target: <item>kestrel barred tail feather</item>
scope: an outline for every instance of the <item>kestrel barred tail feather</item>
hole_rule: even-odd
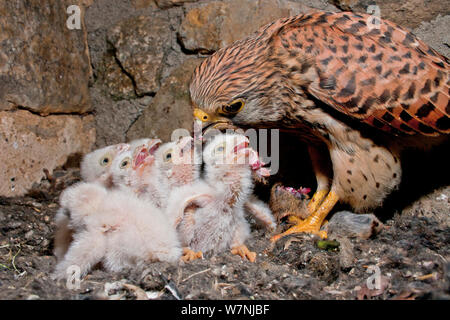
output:
[[[283,235],[298,232],[308,232],[326,236],[320,229],[323,220],[338,201],[349,203],[357,212],[380,206],[387,195],[399,185],[401,177],[400,154],[405,147],[427,147],[446,140],[450,131],[449,76],[449,60],[431,48],[405,29],[391,22],[366,14],[317,12],[278,20],[264,27],[248,38],[238,41],[208,57],[194,72],[190,87],[191,96],[194,106],[194,116],[203,122],[203,128],[233,126],[294,130],[307,142],[317,181],[317,190],[309,204],[311,215],[284,233],[273,238],[275,240]],[[327,164],[332,168],[332,176],[328,175]]]

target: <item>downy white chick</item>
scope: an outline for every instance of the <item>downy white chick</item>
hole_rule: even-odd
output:
[[[201,166],[201,157],[194,147],[194,142],[193,138],[188,136],[175,141],[166,143],[160,146],[158,150],[155,152],[154,163],[148,161],[144,161],[139,174],[143,182],[141,190],[145,190],[145,196],[161,209],[165,211],[169,203],[169,199],[172,192],[177,192],[176,190],[182,186],[189,186],[199,179]],[[186,247],[183,250],[183,260],[193,260],[198,258],[202,258],[202,253],[193,251]]]
[[[199,152],[194,146],[194,140],[190,137],[184,137],[177,141],[166,143],[160,146],[155,153],[154,159],[154,163],[147,161],[143,162],[145,174],[140,174],[140,177],[146,182],[147,196],[156,204],[167,211],[180,205],[180,201],[184,201],[195,194],[202,194],[201,189],[206,194],[216,193],[215,185],[207,185],[203,182],[197,183],[199,181],[201,165],[201,158]],[[246,211],[254,216],[267,228],[273,230],[276,226],[274,218],[267,204],[259,200],[255,197],[251,196],[245,206]],[[254,171],[262,176],[267,175],[262,167],[263,163],[260,162],[256,152],[249,149],[249,157],[248,162]],[[202,253],[192,251],[188,246],[183,249],[183,260],[187,261],[202,257]],[[187,209],[191,214],[193,212],[192,207]],[[247,163],[247,171],[250,167]],[[198,199],[195,201],[202,201]]]
[[[154,163],[147,161],[143,162],[140,175],[146,190],[146,197],[150,199],[156,205],[161,208],[167,208],[168,200],[171,191],[178,187],[191,184],[199,179],[201,164],[201,158],[194,148],[193,137],[184,137],[176,141],[162,144],[154,154]]]
[[[130,188],[139,194],[143,193],[142,192],[145,176],[153,165],[154,161],[154,155],[161,142],[159,139],[146,139],[145,143],[141,144],[136,143],[136,144],[120,151],[114,160],[110,169],[113,185],[117,188]]]
[[[95,182],[108,187],[112,187],[112,181],[110,173],[110,169],[113,161],[121,150],[129,147],[129,145],[122,143],[113,145],[92,151],[84,156],[80,164],[80,173],[83,181],[90,182]],[[61,207],[56,214],[55,217],[56,228],[54,240],[54,248],[53,252],[59,262],[62,258],[67,251],[70,244],[73,239],[73,230],[69,227],[70,213],[66,208]]]
[[[143,138],[134,140],[128,143],[122,143],[105,147],[86,154],[83,158],[80,165],[80,173],[83,181],[88,182],[98,182],[108,188],[113,186],[110,169],[113,162],[118,154],[126,150],[134,150],[140,147],[145,147],[149,150],[158,146],[162,142],[158,139]]]
[[[273,215],[272,211],[267,203],[263,202],[254,195],[251,195],[248,200],[244,205],[245,210],[247,214],[251,215],[256,218],[256,221],[270,231],[274,231],[276,227],[275,217]]]
[[[250,227],[244,216],[244,204],[248,201],[253,189],[252,170],[249,165],[249,159],[254,151],[248,147],[248,139],[241,134],[216,135],[206,146],[203,153],[203,159],[205,166],[205,179],[191,185],[182,187],[173,192],[170,199],[166,214],[173,217],[170,219],[175,221],[182,245],[194,250],[204,252],[219,252],[231,247],[231,252],[249,260],[253,262],[257,256],[254,252],[250,252],[244,244],[250,233]]]
[[[111,167],[118,155],[128,150],[144,149],[152,155],[161,142],[159,139],[153,139],[143,138],[134,140],[127,144],[122,143],[105,147],[89,153],[84,156],[80,165],[80,173],[83,181],[98,183],[107,188],[112,188],[114,184],[111,172]],[[73,230],[69,227],[70,213],[67,209],[61,207],[58,211],[55,217],[56,229],[54,240],[54,254],[59,262],[62,258],[67,251],[73,237]],[[116,185],[121,182],[116,181]]]
[[[155,153],[155,161],[154,165],[150,162],[144,165],[149,167],[143,180],[147,182],[146,187],[151,199],[159,206],[165,208],[168,204],[168,198],[171,192],[179,187],[192,184],[199,180],[201,167],[201,155],[194,146],[194,140],[190,137],[185,137],[175,142],[171,142],[161,145]],[[274,230],[276,226],[275,220],[268,205],[252,195],[249,200],[245,205],[246,212],[252,215],[265,227],[270,230]],[[262,167],[264,163],[260,162],[257,153],[252,150],[249,156],[249,163],[252,168],[254,174],[263,177],[271,174]]]
[[[113,161],[119,152],[124,149],[129,147],[129,145],[124,143],[120,143],[115,145],[107,146],[103,148],[95,150],[85,155],[82,160],[80,164],[80,173],[83,181],[88,182],[97,182],[107,187],[111,187],[112,183],[110,173],[110,168]]]
[[[57,264],[54,277],[60,279],[67,277],[67,269],[74,264],[80,268],[81,276],[85,276],[93,266],[101,262],[106,270],[116,272],[128,267],[138,267],[146,263],[156,261],[164,261],[174,263],[178,261],[182,252],[173,223],[162,212],[149,202],[138,197],[132,190],[120,189],[108,190],[99,184],[81,182],[65,190],[61,196],[61,205],[70,211],[70,228],[74,230],[73,239],[67,252],[61,261]]]

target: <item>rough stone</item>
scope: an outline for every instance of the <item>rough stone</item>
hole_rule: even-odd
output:
[[[417,28],[413,30],[414,34],[424,41],[433,48],[443,55],[450,59],[450,35],[449,31],[450,21],[450,15],[442,16],[439,15],[437,18],[429,22],[424,22]]]
[[[83,113],[89,111],[91,107],[88,88],[89,79],[91,72],[86,37],[86,30],[81,18],[81,30],[71,30],[65,25],[70,15],[66,11],[70,5],[80,3],[76,1],[47,1],[32,0],[28,1],[0,1],[0,110],[12,110],[19,106],[41,114],[60,113]]]
[[[422,21],[429,21],[435,18],[439,14],[446,15],[450,14],[450,0],[429,0],[425,1],[421,0],[410,0],[406,1],[390,0],[328,0],[332,3],[336,5],[343,10],[366,13],[369,5],[377,5],[380,10],[380,17],[394,22],[404,27],[412,29],[418,27]]]
[[[341,268],[343,269],[347,269],[355,265],[355,261],[357,260],[354,253],[354,247],[349,238],[342,237],[338,240],[340,244],[339,249],[339,263]]]
[[[227,1],[213,1],[201,4],[188,10],[181,25],[180,29],[179,36],[184,46],[187,50],[203,52],[212,52],[217,50],[247,36],[256,31],[262,26],[275,20],[280,18],[307,12],[313,9],[302,4],[283,0],[277,1],[263,0],[259,1],[245,0],[229,0]]]
[[[326,227],[330,239],[349,238],[356,238],[367,239],[375,235],[381,231],[384,225],[372,214],[357,214],[346,211],[341,211],[333,215]]]
[[[155,0],[156,3],[158,7],[162,9],[166,9],[175,6],[180,6],[188,2],[195,2],[198,0]]]
[[[107,36],[114,49],[115,56],[126,74],[132,78],[135,85],[136,94],[140,96],[146,94],[154,93],[159,89],[161,73],[165,55],[171,44],[171,36],[169,20],[161,16],[138,16],[126,20],[120,23],[111,29]]]
[[[127,133],[128,140],[144,137],[157,137],[164,141],[170,141],[173,130],[181,128],[192,131],[193,116],[189,93],[189,83],[193,72],[195,68],[202,60],[193,58],[185,61],[181,66],[174,70],[170,76],[165,81],[149,106],[143,113],[141,117],[131,126]]]
[[[101,82],[105,85],[107,93],[115,100],[127,99],[131,99],[136,97],[135,91],[132,79],[122,70],[117,62],[113,52],[110,51],[105,54],[103,67],[99,74],[99,78]]]
[[[319,252],[314,255],[309,262],[307,268],[313,272],[320,280],[325,281],[329,283],[333,282],[338,276],[339,265],[339,261],[336,255],[332,255],[325,252]]]
[[[402,217],[418,217],[427,219],[431,221],[436,221],[440,225],[444,226],[450,229],[450,186],[445,186],[438,188],[432,192],[424,195],[409,205],[404,209],[402,213]]]
[[[32,186],[34,182],[38,182],[45,176],[44,169],[48,170],[50,175],[56,167],[64,165],[70,155],[89,152],[95,140],[94,120],[92,115],[82,117],[73,115],[54,115],[42,117],[23,110],[0,112],[0,148],[2,152],[0,156],[0,181],[0,196],[7,196],[7,197],[24,195]]]
[[[110,29],[117,25],[121,22],[132,17],[139,15],[151,14],[153,10],[152,6],[146,7],[144,6],[146,1],[153,3],[153,6],[156,6],[152,0],[133,1],[127,0],[95,0],[95,2],[86,10],[85,21],[89,46],[89,50],[93,72],[96,77],[98,72],[103,66],[104,55],[111,47],[105,40]]]
[[[149,7],[153,7],[156,5],[155,0],[131,0],[131,2],[136,9],[140,9]]]
[[[91,90],[92,100],[95,107],[96,147],[101,147],[126,141],[126,132],[130,127],[148,106],[151,102],[153,98],[149,96],[128,100],[115,101],[106,95],[101,87],[96,85]]]

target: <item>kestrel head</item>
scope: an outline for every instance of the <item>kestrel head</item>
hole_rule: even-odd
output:
[[[276,95],[272,94],[280,79],[279,74],[273,67],[272,62],[267,56],[265,41],[260,41],[255,37],[237,42],[230,46],[220,50],[203,61],[194,72],[190,86],[190,92],[194,108],[194,117],[202,122],[203,128],[214,127],[220,129],[236,126],[240,127],[251,126],[263,126],[277,121],[281,118],[277,111],[277,106]]]

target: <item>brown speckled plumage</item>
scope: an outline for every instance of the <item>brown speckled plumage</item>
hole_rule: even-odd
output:
[[[262,28],[253,35],[218,51],[203,62],[194,73],[190,88],[192,100],[199,119],[207,126],[220,122],[245,127],[262,127],[295,130],[309,144],[319,190],[332,190],[339,200],[349,203],[357,210],[372,208],[381,204],[386,195],[398,186],[401,177],[400,154],[404,146],[425,147],[447,138],[450,131],[449,105],[450,67],[449,60],[438,53],[408,31],[393,23],[366,14],[317,12],[278,20]],[[246,104],[237,112],[225,113],[223,105],[231,105],[234,101],[242,101]],[[329,152],[329,157],[320,152],[320,143],[324,143]],[[326,172],[327,160],[333,172],[332,178]]]
[[[191,86],[192,99],[201,106],[229,102],[230,94],[245,90],[247,94],[260,97],[279,90],[279,81],[281,77],[289,82],[289,88],[285,85],[277,101],[284,102],[283,94],[292,101],[292,94],[309,94],[342,112],[387,132],[411,134],[437,135],[450,132],[449,77],[449,61],[405,29],[389,21],[380,20],[379,27],[370,27],[372,16],[349,13],[316,13],[279,20],[263,28],[253,36],[220,50],[196,69]],[[296,97],[302,103],[305,97]]]

